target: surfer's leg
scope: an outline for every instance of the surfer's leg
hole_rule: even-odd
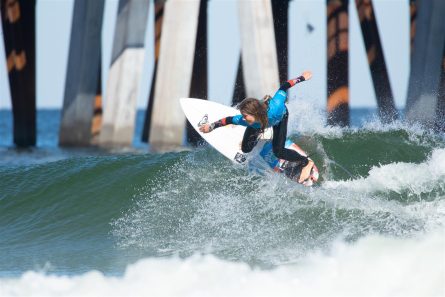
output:
[[[260,133],[260,130],[251,127],[247,127],[244,134],[242,142],[241,149],[244,153],[248,153],[252,151],[253,147],[254,148],[258,141],[258,137]]]
[[[273,148],[273,152],[277,158],[286,160],[292,162],[299,162],[302,166],[306,166],[308,163],[308,159],[297,152],[293,150],[285,148],[285,143],[287,136],[288,113],[286,113],[280,123],[274,126],[273,127],[273,138],[272,142]]]
[[[281,122],[277,125],[273,127],[273,142],[272,140],[273,147],[273,151],[276,157],[292,162],[298,162],[303,166],[298,182],[303,183],[309,176],[314,163],[307,158],[301,155],[295,151],[290,149],[285,149],[285,143],[287,136],[287,132],[288,114],[287,111]]]

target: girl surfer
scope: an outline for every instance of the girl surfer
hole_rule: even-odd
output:
[[[287,98],[287,90],[296,84],[311,78],[313,74],[309,71],[305,71],[298,77],[283,83],[273,97],[265,96],[262,101],[254,98],[246,98],[238,105],[241,115],[225,117],[211,124],[205,124],[199,127],[201,132],[208,133],[215,129],[229,124],[242,125],[247,127],[245,131],[241,146],[241,150],[245,153],[251,152],[258,141],[258,137],[267,127],[273,127],[273,137],[272,142],[273,148],[273,152],[277,158],[301,164],[303,168],[298,182],[302,183],[310,176],[311,170],[314,164],[313,161],[293,150],[285,148],[285,143],[287,136],[288,112],[285,102]]]

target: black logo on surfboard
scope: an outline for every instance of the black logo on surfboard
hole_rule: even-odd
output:
[[[246,160],[246,156],[244,154],[238,153],[236,154],[234,159],[239,163],[244,163]]]

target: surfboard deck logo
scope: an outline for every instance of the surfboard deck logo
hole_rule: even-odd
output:
[[[180,98],[180,103],[183,111],[187,119],[198,133],[215,149],[229,159],[236,163],[244,164],[248,160],[247,155],[241,151],[241,144],[246,127],[239,125],[228,125],[215,129],[210,133],[203,133],[199,130],[199,126],[207,123],[211,123],[228,116],[233,116],[239,114],[238,109],[215,102],[206,100],[191,98]],[[272,150],[272,145],[271,141],[273,133],[271,128],[265,130],[257,145],[260,149],[259,155],[269,166],[274,171],[283,174],[290,179],[298,183],[298,180],[301,172],[302,166],[296,162],[291,162],[281,159],[276,158]],[[319,176],[318,168],[314,164],[309,177],[302,184],[306,186],[311,186],[318,180]],[[294,150],[304,156],[308,155],[298,145],[287,139],[285,145],[286,148]]]

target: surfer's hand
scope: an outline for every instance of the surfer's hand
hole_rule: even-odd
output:
[[[208,133],[212,131],[213,129],[212,125],[210,124],[204,124],[200,126],[199,129],[200,131],[204,133]]]
[[[312,72],[310,71],[304,71],[301,76],[303,76],[305,80],[308,80],[312,78]]]
[[[302,183],[307,180],[310,176],[312,167],[314,166],[314,162],[311,160],[309,160],[307,165],[303,168],[300,174],[300,177],[298,181],[300,183]]]

